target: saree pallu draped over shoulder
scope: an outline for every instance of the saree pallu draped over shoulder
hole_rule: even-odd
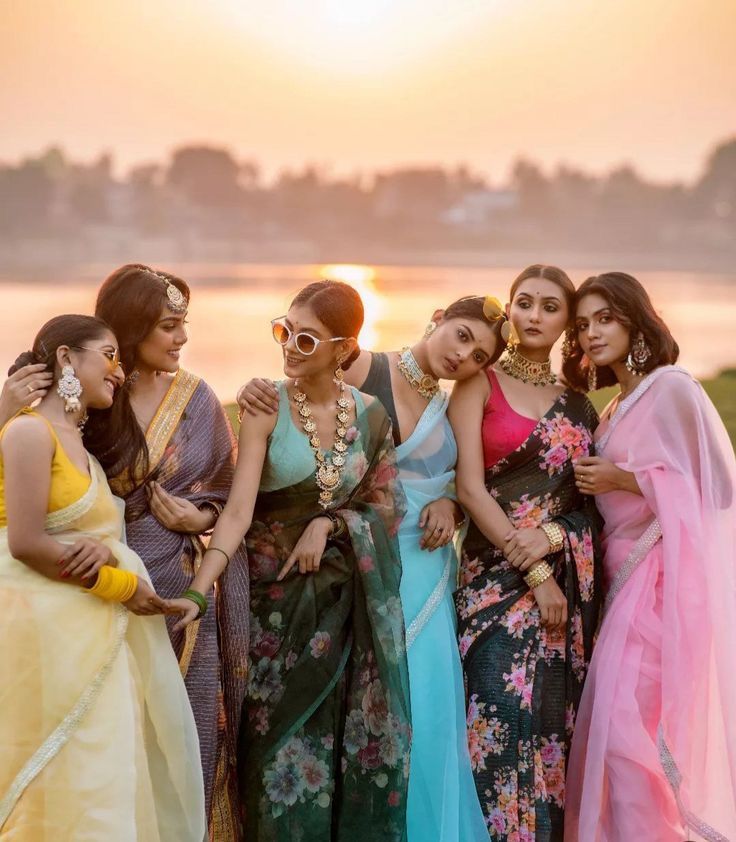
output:
[[[308,521],[321,513],[314,474],[288,488],[259,494],[253,525],[246,538],[252,580],[250,676],[241,730],[239,759],[242,796],[246,804],[246,838],[250,840],[404,840],[406,796],[410,748],[409,697],[404,628],[399,593],[401,571],[396,536],[404,507],[388,420],[381,404],[375,400],[358,416],[341,490],[345,495],[335,510],[346,522],[347,537],[329,542],[317,573],[302,575],[294,568],[281,583],[276,578]]]
[[[161,617],[136,617],[118,603],[105,602],[83,589],[49,580],[10,556],[5,528],[0,535],[0,730],[0,837],[8,842],[81,842],[145,840],[149,842],[202,842],[205,831],[204,801],[196,731],[186,692]],[[84,535],[108,545],[120,567],[148,579],[140,559],[121,542],[122,520],[99,463],[90,458],[92,481],[88,491],[76,502],[47,516],[46,531],[67,545]]]
[[[221,404],[208,385],[193,374],[180,369],[145,434],[149,452],[149,474],[144,477],[138,472],[121,474],[109,481],[114,491],[125,499],[127,542],[143,559],[157,593],[164,598],[178,598],[189,586],[201,562],[205,546],[200,536],[170,531],[151,514],[144,482],[154,480],[171,494],[199,506],[206,502],[221,510],[226,503],[234,472],[235,440]],[[245,690],[247,665],[249,584],[244,545],[232,558],[209,599],[206,615],[175,634],[172,629],[177,619],[167,617],[167,625],[193,709],[199,736],[210,837],[219,840],[238,840],[240,832],[240,814],[236,769],[236,746],[241,706]]]
[[[635,837],[675,842],[685,839],[730,842],[736,839],[736,560],[736,463],[729,437],[716,410],[700,386],[685,370],[666,365],[649,374],[602,424],[596,436],[599,455],[635,475],[641,494],[613,490],[595,498],[606,523],[603,535],[606,609],[580,709],[570,764],[566,839],[576,842],[624,842]]]
[[[562,394],[520,447],[486,471],[486,487],[517,528],[536,527],[552,520],[561,526],[565,535],[563,551],[547,558],[554,568],[556,581],[567,598],[568,620],[566,633],[552,633],[542,626],[535,598],[521,575],[471,522],[462,552],[459,589],[456,593],[459,641],[468,698],[468,735],[472,769],[492,840],[542,842],[562,841],[566,762],[575,716],[591,654],[599,616],[599,566],[596,561],[597,515],[593,502],[578,493],[574,479],[574,462],[590,454],[597,415],[587,398],[569,390]]]

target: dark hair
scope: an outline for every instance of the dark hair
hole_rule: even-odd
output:
[[[505,314],[496,320],[490,319],[485,315],[484,310],[485,296],[468,296],[452,302],[444,311],[443,319],[448,320],[464,318],[484,322],[490,325],[495,339],[495,350],[485,365],[486,367],[496,362],[506,348],[507,341],[502,334],[503,325],[507,320]]]
[[[601,295],[607,302],[615,319],[629,331],[633,340],[640,332],[651,351],[651,355],[644,367],[644,372],[648,373],[659,366],[675,363],[679,356],[679,347],[666,324],[654,309],[650,297],[640,282],[630,275],[619,272],[610,272],[590,277],[583,282],[576,294],[576,304],[586,296],[594,293]],[[567,381],[573,388],[583,391],[587,390],[589,362],[585,356],[575,333],[568,336],[572,350],[563,364],[563,373]],[[610,366],[598,366],[596,372],[597,388],[615,385],[617,379]]]
[[[291,306],[301,306],[308,305],[313,311],[318,320],[326,326],[332,335],[357,338],[364,321],[364,306],[359,294],[353,287],[341,281],[321,280],[312,283],[300,290],[292,301]],[[356,341],[356,348],[342,364],[342,369],[347,370],[361,353]]]
[[[117,269],[103,282],[98,293],[95,311],[96,315],[110,324],[119,342],[121,361],[125,372],[129,375],[135,368],[138,347],[154,328],[168,302],[166,281],[174,285],[189,303],[190,289],[183,280],[169,273],[141,264],[127,264]],[[144,432],[140,427],[130,404],[128,389],[124,387],[118,391],[111,409],[92,412],[84,430],[85,447],[96,456],[108,475],[115,475],[125,468],[136,466],[144,477],[148,472],[148,450]]]
[[[65,345],[70,347],[83,345],[87,342],[101,338],[103,333],[113,332],[109,325],[102,320],[91,316],[74,314],[56,316],[45,323],[36,336],[32,349],[21,353],[8,371],[8,377],[26,365],[43,363],[53,373],[56,366],[56,354],[59,347]]]
[[[526,280],[532,278],[542,278],[550,281],[557,285],[563,293],[568,309],[569,326],[574,323],[576,293],[574,285],[568,275],[561,269],[553,265],[535,264],[527,267],[519,274],[513,282],[510,291],[510,300],[513,301],[520,285]]]

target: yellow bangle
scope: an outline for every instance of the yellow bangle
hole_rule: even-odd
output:
[[[125,602],[132,598],[137,588],[139,578],[132,572],[115,568],[105,564],[99,571],[96,582],[89,592],[106,601]]]
[[[550,553],[556,553],[563,549],[564,543],[564,534],[562,528],[556,522],[550,522],[541,525],[541,529],[548,539],[550,546]]]
[[[534,566],[529,573],[524,576],[525,581],[531,591],[533,590],[553,575],[553,570],[547,562],[541,561]]]

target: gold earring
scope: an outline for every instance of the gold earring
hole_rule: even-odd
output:
[[[561,353],[563,360],[567,360],[573,352],[574,348],[574,339],[570,331],[566,331],[564,340],[561,349]]]
[[[342,383],[344,379],[344,371],[342,367],[342,363],[344,362],[344,358],[340,358],[337,363],[337,367],[334,374],[335,379],[338,383]]]
[[[595,364],[590,360],[588,370],[588,392],[597,391],[597,368]]]
[[[437,323],[431,320],[426,327],[424,333],[424,338],[426,339],[430,337],[434,332],[437,328]]]

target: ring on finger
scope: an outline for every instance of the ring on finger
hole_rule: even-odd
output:
[[[29,395],[33,393],[34,389],[34,388],[32,384],[28,384],[27,387],[28,393]]]

